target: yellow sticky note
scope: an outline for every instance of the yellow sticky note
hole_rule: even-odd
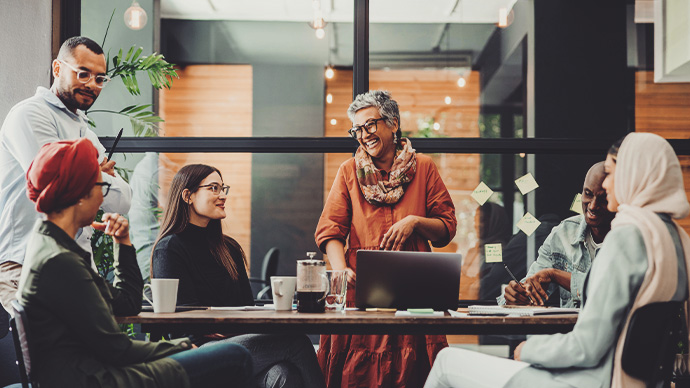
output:
[[[539,187],[535,179],[530,172],[514,181],[522,194],[524,195],[530,192]]]
[[[498,262],[502,262],[502,244],[498,243],[496,244],[485,244],[485,262],[490,263]]]
[[[480,205],[484,205],[484,204],[491,196],[494,192],[483,182],[479,182],[481,183],[475,188],[471,195]]]
[[[570,210],[577,213],[581,214],[583,213],[582,206],[582,197],[581,193],[577,193],[574,198],[571,205]]]
[[[527,235],[530,236],[538,227],[542,223],[533,216],[528,212],[522,218],[517,224],[517,227],[521,230]]]

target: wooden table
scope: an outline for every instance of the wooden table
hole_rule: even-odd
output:
[[[370,312],[360,311],[328,312],[320,314],[274,311],[237,311],[196,310],[174,313],[161,313],[143,312],[137,316],[121,317],[116,318],[119,323],[140,323],[143,331],[156,335],[166,333],[215,333],[219,332],[246,333],[355,334],[541,334],[564,333],[572,330],[577,319],[577,314],[555,315],[528,317],[488,316],[452,317],[446,312],[444,316],[420,316],[398,317],[391,312]]]

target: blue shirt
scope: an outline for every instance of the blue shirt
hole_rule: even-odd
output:
[[[560,288],[560,307],[580,307],[583,287],[585,278],[592,264],[592,258],[588,249],[586,239],[587,233],[590,233],[583,215],[577,215],[564,220],[554,228],[539,249],[537,259],[530,267],[524,280],[542,269],[553,268],[571,273],[571,284],[570,289]],[[546,291],[550,296],[559,285],[553,282]],[[496,299],[500,305],[505,304],[505,298],[501,295]]]
[[[99,163],[106,157],[105,149],[100,143],[96,134],[88,128],[86,116],[82,111],[71,112],[53,92],[43,87],[38,87],[34,96],[20,102],[11,109],[0,129],[0,263],[11,261],[22,265],[29,236],[36,221],[40,216],[26,194],[26,173],[31,163],[41,147],[45,144],[63,140],[72,140],[85,137],[92,141],[98,152]],[[131,188],[120,176],[113,177],[107,174],[102,174],[104,181],[112,184],[109,194],[104,199],[102,209],[107,212],[128,213],[131,201]],[[78,235],[77,242],[86,252],[91,252],[90,239],[93,232],[92,227],[86,227]]]

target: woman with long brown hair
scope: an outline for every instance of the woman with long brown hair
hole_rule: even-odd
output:
[[[151,267],[152,278],[179,278],[178,304],[208,306],[240,306],[253,305],[254,301],[247,275],[245,254],[240,245],[232,238],[223,234],[220,221],[226,217],[225,207],[229,186],[224,184],[219,170],[207,165],[196,164],[185,166],[174,176],[168,197],[169,202],[164,214],[159,237],[154,246]],[[256,384],[261,387],[324,387],[325,383],[317,362],[312,344],[306,336],[271,335],[254,334],[231,336],[217,333],[210,335],[191,335],[193,342],[198,345],[211,341],[220,340],[242,344],[250,350],[254,364]]]

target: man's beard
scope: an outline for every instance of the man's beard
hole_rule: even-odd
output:
[[[78,110],[86,111],[92,106],[96,99],[96,96],[93,94],[91,94],[92,99],[90,103],[82,103],[78,102],[75,96],[76,91],[58,91],[57,95],[63,103],[68,109],[73,110],[80,109]]]

